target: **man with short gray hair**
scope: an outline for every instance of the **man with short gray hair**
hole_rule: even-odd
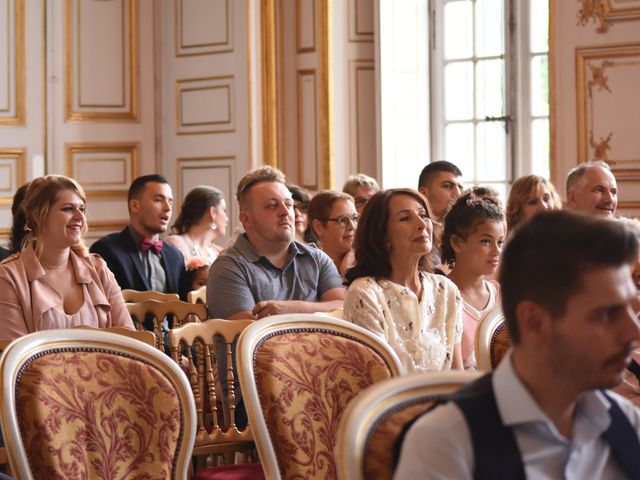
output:
[[[353,196],[356,209],[360,215],[366,204],[371,197],[381,189],[375,179],[362,173],[358,173],[348,177],[343,187],[343,192]]]
[[[240,220],[246,233],[240,235],[234,245],[216,260],[212,265],[207,286],[207,302],[211,318],[244,319],[250,318],[257,319],[280,313],[297,313],[326,312],[342,307],[345,291],[333,261],[323,252],[314,245],[308,245],[295,241],[294,215],[292,195],[285,185],[285,177],[279,170],[268,166],[250,172],[242,178],[238,185],[237,196],[240,207]]]
[[[618,201],[617,196],[618,191],[616,180],[608,164],[602,161],[589,161],[574,167],[567,176],[566,185],[567,208],[583,212],[588,214],[609,217],[614,217]]]

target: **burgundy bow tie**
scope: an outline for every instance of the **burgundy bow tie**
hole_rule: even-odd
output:
[[[140,244],[140,249],[143,253],[144,252],[148,250],[153,250],[155,254],[160,254],[160,253],[162,249],[163,243],[161,240],[155,241],[145,238]]]

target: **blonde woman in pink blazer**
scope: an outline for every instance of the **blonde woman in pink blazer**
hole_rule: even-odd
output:
[[[85,209],[86,197],[82,187],[70,178],[58,175],[50,175],[33,180],[27,192],[24,202],[24,209],[26,216],[26,234],[22,251],[7,258],[0,265],[0,309],[3,314],[2,337],[13,339],[35,331],[87,325],[97,327],[122,326],[134,329],[119,287],[113,275],[102,258],[89,253],[82,239],[87,230]]]

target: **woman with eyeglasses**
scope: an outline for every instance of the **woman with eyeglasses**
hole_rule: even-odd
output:
[[[345,319],[366,328],[384,339],[397,354],[407,373],[462,369],[461,341],[462,337],[462,301],[457,287],[445,276],[432,274],[433,227],[426,200],[419,192],[409,189],[390,189],[376,193],[365,206],[357,231],[355,245],[355,266],[346,272],[348,286],[344,306]]]
[[[314,196],[309,205],[308,214],[310,227],[318,242],[319,246],[333,261],[343,280],[345,271],[353,265],[354,257],[352,249],[358,220],[358,216],[353,199],[350,195],[340,192],[327,190],[319,193]]]

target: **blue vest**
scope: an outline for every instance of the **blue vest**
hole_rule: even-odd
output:
[[[449,397],[461,410],[469,427],[474,454],[474,479],[479,480],[508,479],[520,480],[526,477],[521,455],[512,428],[503,425],[498,411],[492,386],[492,374],[490,373],[462,388]],[[611,422],[607,430],[602,434],[602,438],[609,444],[613,456],[621,468],[627,475],[629,479],[640,480],[640,441],[637,433],[619,406],[611,396],[602,391],[611,404],[609,411]],[[416,418],[406,426],[397,442],[396,447],[400,445],[408,428],[418,419]]]

